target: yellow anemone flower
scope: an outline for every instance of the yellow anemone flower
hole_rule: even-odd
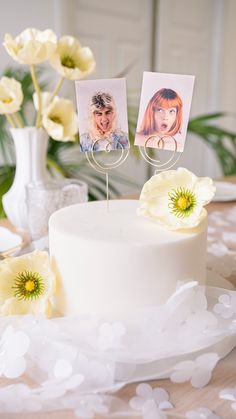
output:
[[[21,85],[18,81],[13,78],[6,77],[2,77],[0,80],[0,114],[11,114],[17,112],[20,108],[23,101],[23,94]]]
[[[82,78],[94,71],[96,65],[93,54],[89,47],[82,47],[77,39],[71,36],[64,36],[59,39],[57,47],[54,53],[49,60],[52,67],[56,69],[61,76],[67,79],[73,80],[77,80]]]
[[[41,314],[48,316],[51,314],[51,308],[50,297],[55,293],[55,276],[50,267],[49,256],[47,252],[37,251],[18,257],[7,258],[0,263],[0,315],[32,314],[36,315]]]
[[[57,38],[53,31],[51,30],[40,31],[36,29],[32,28],[28,28],[15,38],[12,37],[12,35],[8,34],[5,35],[3,44],[9,55],[16,61],[22,64],[32,65],[41,63],[49,58],[56,48],[57,44]]]
[[[43,114],[42,123],[44,127],[48,133],[54,140],[63,141],[75,141],[75,136],[78,130],[78,126],[77,115],[73,103],[69,100],[62,98],[54,98]]]

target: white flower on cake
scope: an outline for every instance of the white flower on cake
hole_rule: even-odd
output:
[[[159,224],[171,230],[191,228],[197,226],[205,216],[205,211],[203,207],[210,202],[214,195],[215,189],[212,179],[207,177],[199,178],[185,168],[178,168],[180,169],[163,172],[156,175],[146,182],[141,192],[140,199],[140,207],[138,210],[138,214],[146,216]]]
[[[23,94],[21,85],[18,81],[13,78],[6,77],[2,77],[0,80],[0,114],[11,114],[16,112],[19,111],[23,101]]]
[[[78,128],[77,117],[72,101],[62,98],[54,98],[43,114],[42,123],[44,127],[47,131],[50,136],[55,140],[64,141],[70,141],[75,140],[75,136]]]
[[[49,58],[52,53],[55,49],[57,45],[57,38],[53,31],[51,30],[40,31],[33,28],[29,28],[24,30],[21,34],[14,38],[10,34],[6,34],[4,40],[3,44],[7,51],[10,56],[16,61],[22,64],[32,65],[41,63]]]
[[[96,65],[92,51],[89,47],[81,47],[80,42],[75,38],[71,36],[64,36],[59,39],[57,47],[54,53],[50,59],[50,63],[58,72],[62,77],[68,79],[73,80],[77,80],[82,78],[94,71]]]
[[[34,314],[44,314],[49,316],[51,312],[50,298],[55,290],[55,276],[50,267],[49,256],[47,252],[36,251],[19,257],[7,258],[0,263],[0,315]]]

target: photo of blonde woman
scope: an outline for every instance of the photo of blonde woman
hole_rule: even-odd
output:
[[[83,152],[89,152],[109,150],[119,150],[129,148],[126,91],[125,79],[111,79],[109,80],[100,80],[80,81],[76,83],[76,87],[78,111],[80,139],[80,150]]]

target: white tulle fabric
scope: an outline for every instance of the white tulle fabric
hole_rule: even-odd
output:
[[[213,370],[220,358],[232,349],[236,343],[236,291],[228,289],[226,279],[236,273],[236,241],[232,233],[232,220],[236,220],[236,208],[224,213],[213,213],[210,217],[208,263],[209,283],[223,284],[223,288],[211,285],[201,286],[190,278],[189,283],[182,283],[163,307],[151,307],[132,313],[125,323],[121,321],[107,322],[102,317],[90,316],[55,318],[49,320],[42,317],[24,316],[5,317],[0,319],[0,375],[9,378],[9,385],[0,388],[0,412],[33,412],[72,409],[77,418],[92,418],[98,415],[102,417],[140,417],[145,419],[167,418],[169,410],[173,407],[171,398],[163,388],[153,389],[148,383],[143,383],[137,387],[135,396],[128,402],[123,401],[113,394],[127,383],[169,377],[173,382],[180,383],[188,381],[196,388],[204,387],[210,381]],[[181,417],[196,418],[218,418],[217,414],[204,407],[200,406],[198,410],[187,412]],[[232,401],[234,410],[236,397],[235,389],[225,389],[219,396]]]

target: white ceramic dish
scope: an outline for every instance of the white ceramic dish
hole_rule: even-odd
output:
[[[22,243],[22,238],[20,235],[13,233],[8,229],[4,227],[0,227],[0,252],[4,252],[9,251],[9,250],[21,245]]]
[[[232,201],[236,200],[236,184],[231,183],[229,182],[225,182],[215,181],[214,183],[216,187],[216,193],[213,199],[214,202],[223,202]]]

